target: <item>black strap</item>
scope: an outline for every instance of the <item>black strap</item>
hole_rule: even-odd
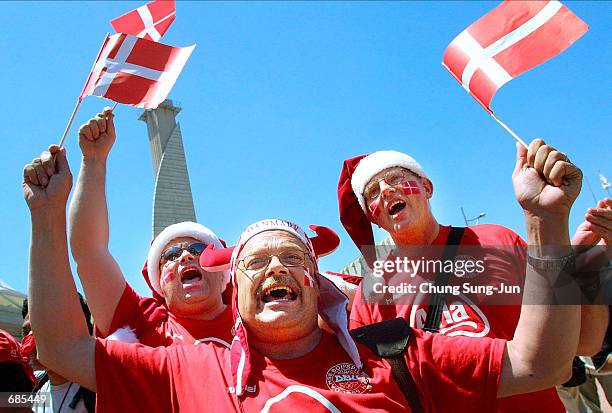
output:
[[[445,302],[446,293],[435,293],[430,302],[423,330],[435,333],[438,333],[441,319]],[[442,258],[443,263],[449,260],[453,260],[455,256],[465,229],[464,227],[451,227],[446,242]],[[436,291],[444,291],[444,286],[448,285],[452,273],[443,271],[437,274],[434,286],[442,288],[436,288]]]
[[[418,397],[418,392],[412,376],[408,368],[405,360],[403,356],[398,356],[400,357],[387,358],[392,370],[392,373],[395,380],[407,401],[412,412],[413,413],[424,413]]]
[[[79,400],[83,399],[86,410],[90,413],[94,413],[95,409],[95,402],[96,394],[90,390],[81,386],[80,385],[77,391],[71,401],[69,407],[74,410],[78,404]]]
[[[389,363],[391,367],[393,377],[408,403],[412,413],[424,413],[418,395],[419,395],[417,387],[405,361],[404,353],[410,338],[410,327],[403,318],[397,318],[392,320],[386,320],[381,322],[368,325],[355,329],[350,332],[355,341],[366,346],[378,356],[386,359]]]

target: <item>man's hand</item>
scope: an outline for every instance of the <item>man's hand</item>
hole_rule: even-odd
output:
[[[592,246],[598,244],[608,246],[612,246],[612,198],[605,198],[597,203],[596,208],[589,208],[585,216],[585,220],[580,224],[575,233],[572,240],[572,245],[577,245]]]
[[[84,157],[99,160],[106,160],[116,138],[114,123],[114,115],[111,109],[107,107],[103,112],[99,113],[87,123],[82,125],[79,130],[79,144]]]
[[[31,211],[33,211],[41,207],[54,206],[64,209],[72,186],[72,175],[66,157],[66,150],[56,145],[51,145],[48,151],[43,152],[40,157],[36,158],[29,164],[25,165],[23,177],[23,187],[24,197]]]
[[[545,144],[542,139],[534,139],[527,150],[522,145],[517,145],[517,161],[512,177],[516,198],[525,212],[540,217],[553,216],[566,217],[581,188],[582,172],[574,165],[570,163],[566,155]]]

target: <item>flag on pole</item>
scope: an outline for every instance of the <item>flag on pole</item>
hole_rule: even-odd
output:
[[[511,1],[507,0],[472,24],[452,41],[445,51],[442,64],[455,78],[488,112],[492,113],[490,106],[493,96],[499,88],[512,79],[557,55],[570,46],[588,30],[588,25],[557,0],[545,1]]]
[[[119,33],[111,36],[107,36],[99,53],[93,68],[87,80],[79,99],[85,96],[97,96],[145,109],[154,109],[166,98],[196,45],[182,48],[170,46],[129,35]]]
[[[168,29],[175,18],[175,4],[174,0],[154,0],[111,21],[111,25],[115,28],[116,32],[123,33],[158,42]]]

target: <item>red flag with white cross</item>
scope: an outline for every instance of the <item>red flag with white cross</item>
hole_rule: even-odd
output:
[[[455,78],[488,112],[492,114],[490,106],[493,96],[499,88],[512,79],[557,55],[570,46],[588,30],[588,25],[557,0],[549,1],[505,1],[471,25],[454,39],[445,51],[442,64]]]
[[[111,25],[115,28],[116,32],[128,34],[138,37],[158,42],[168,29],[175,18],[175,4],[174,0],[154,0],[111,21]]]
[[[420,194],[420,189],[416,181],[405,181],[400,184],[405,194],[408,195]]]
[[[99,96],[119,102],[141,108],[150,109],[156,108],[166,98],[196,45],[181,48],[170,46],[129,35],[119,33],[106,38],[79,99],[85,96]]]

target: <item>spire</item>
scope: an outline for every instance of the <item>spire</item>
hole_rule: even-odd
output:
[[[180,126],[176,121],[176,116],[181,110],[179,106],[174,106],[172,101],[167,99],[158,108],[144,111],[138,118],[147,124],[149,142],[151,150],[153,171],[155,178],[155,186],[153,204],[153,238],[168,225],[184,221],[196,221],[195,212],[187,167]]]

